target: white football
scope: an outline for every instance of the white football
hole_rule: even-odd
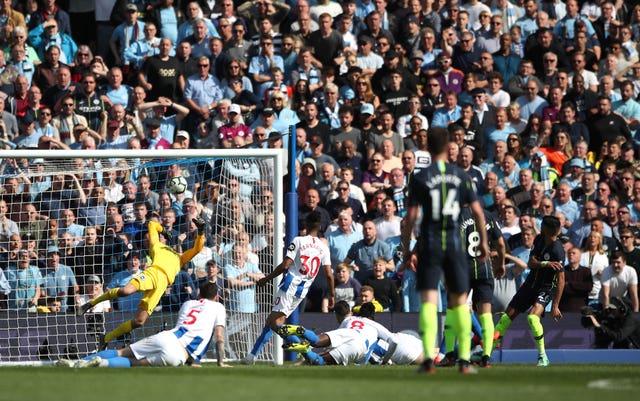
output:
[[[185,178],[181,176],[177,176],[172,178],[171,178],[168,184],[168,190],[173,194],[180,194],[185,192],[187,188],[187,182]]]

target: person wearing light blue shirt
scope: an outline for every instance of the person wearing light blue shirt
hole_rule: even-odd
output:
[[[447,128],[451,122],[456,121],[462,117],[461,111],[461,107],[459,105],[455,104],[456,105],[452,108],[445,106],[439,108],[434,111],[431,127],[438,127]],[[447,96],[448,99],[451,96],[456,97],[455,93]]]
[[[625,81],[620,85],[621,99],[612,103],[612,110],[624,117],[631,131],[631,135],[638,146],[639,139],[637,138],[638,128],[640,121],[640,104],[633,99],[634,91],[634,84],[630,81]]]
[[[67,312],[68,306],[67,298],[71,290],[78,298],[80,294],[79,287],[76,281],[75,275],[71,268],[65,265],[59,263],[60,258],[58,246],[48,246],[46,253],[46,258],[47,272],[44,278],[44,287],[47,297],[54,298],[58,298],[61,303],[61,312]]]
[[[536,114],[542,117],[542,110],[549,105],[545,99],[537,95],[539,89],[537,83],[533,80],[529,80],[525,86],[526,94],[518,97],[516,101],[520,107],[520,117],[526,121],[528,121],[531,115]]]
[[[568,183],[562,181],[558,186],[556,196],[553,201],[555,208],[555,210],[563,213],[569,225],[580,218],[581,209],[579,204],[571,198],[571,189]],[[569,228],[565,226],[564,228]]]
[[[254,313],[258,311],[258,306],[256,300],[256,284],[259,279],[265,277],[255,264],[247,262],[246,258],[248,251],[245,246],[235,244],[232,251],[233,257],[233,261],[225,265],[224,270],[224,276],[227,279],[232,290],[226,305],[229,311],[248,313]]]
[[[217,78],[210,74],[206,73],[206,75],[198,74],[193,75],[187,78],[185,87],[184,96],[187,102],[192,101],[197,107],[202,107],[215,104],[222,99],[223,94],[221,85]],[[205,62],[209,64],[208,58],[202,56],[198,59],[198,63],[204,65]]]
[[[260,39],[261,54],[251,58],[248,71],[253,77],[254,83],[256,81],[255,92],[260,99],[264,98],[264,93],[268,87],[269,82],[272,80],[271,75],[271,71],[273,67],[278,67],[281,71],[285,71],[284,65],[284,61],[282,57],[273,53],[274,46],[273,38],[268,35],[263,35]]]

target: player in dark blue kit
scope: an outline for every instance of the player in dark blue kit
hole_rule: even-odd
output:
[[[505,332],[518,314],[529,311],[528,322],[538,347],[538,366],[548,366],[549,361],[546,355],[544,341],[544,332],[540,319],[547,305],[553,297],[552,310],[552,316],[556,321],[562,318],[562,314],[558,308],[564,287],[564,267],[565,253],[562,243],[558,238],[561,228],[560,220],[554,216],[545,216],[542,221],[541,232],[534,240],[528,264],[530,273],[509,304],[505,314],[501,318],[496,327],[494,338],[500,341]]]
[[[488,260],[481,262],[477,259],[480,239],[479,227],[477,226],[470,208],[466,206],[462,209],[460,229],[467,263],[469,271],[470,287],[473,291],[472,300],[479,321],[480,330],[476,327],[478,321],[474,321],[474,332],[480,336],[483,344],[482,354],[478,355],[479,360],[475,361],[482,367],[490,367],[490,357],[493,347],[494,326],[491,307],[493,297],[494,281],[494,276],[499,279],[503,277],[505,272],[504,262],[505,254],[505,244],[499,223],[485,210],[486,229],[489,241],[492,245],[492,259],[491,264]],[[450,312],[448,310],[443,333],[445,340],[447,353],[443,359],[436,366],[454,366],[456,359],[454,348],[456,339],[450,327]]]
[[[463,205],[468,204],[479,227],[486,227],[483,210],[476,196],[471,180],[465,172],[457,166],[446,163],[449,133],[445,128],[431,128],[428,133],[429,149],[433,156],[433,163],[416,174],[409,184],[406,221],[402,228],[402,244],[405,251],[404,262],[411,264],[412,258],[409,243],[416,219],[422,214],[421,232],[414,249],[417,260],[417,288],[420,292],[421,302],[419,321],[419,329],[423,343],[425,359],[419,371],[429,373],[435,372],[434,359],[437,328],[438,283],[443,271],[448,292],[448,303],[451,307],[451,324],[458,340],[459,365],[461,373],[470,373],[471,319],[466,303],[467,294],[469,289],[469,275],[460,233],[460,216]],[[480,261],[486,260],[488,253],[486,230],[479,230],[478,257]]]

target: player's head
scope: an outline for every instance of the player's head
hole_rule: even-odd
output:
[[[305,223],[306,227],[306,231],[307,233],[320,231],[321,227],[321,215],[318,211],[314,211],[309,213],[306,217]]]
[[[338,321],[338,322],[342,322],[345,318],[352,314],[349,305],[346,301],[339,301],[335,304],[334,311],[335,315]]]
[[[559,234],[561,226],[560,219],[555,216],[550,215],[543,217],[541,227],[542,232],[549,236],[553,237]]]
[[[205,281],[207,282],[203,282],[200,286],[200,292],[201,298],[210,299],[208,300],[213,300],[217,297],[218,293],[218,286],[215,282]]]
[[[430,153],[433,155],[438,155],[446,152],[449,141],[449,132],[446,128],[438,127],[433,127],[428,129],[428,141]]]
[[[358,313],[359,316],[367,318],[373,320],[375,319],[375,306],[370,302],[366,302],[361,305],[359,310]]]

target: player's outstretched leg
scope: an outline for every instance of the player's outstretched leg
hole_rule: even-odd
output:
[[[93,356],[92,358],[88,359],[82,359],[76,362],[75,367],[77,368],[81,368],[98,367],[102,366],[104,361],[104,366],[106,366],[106,360],[103,360],[101,357],[97,356]]]
[[[89,301],[81,306],[76,310],[76,315],[80,316],[84,315],[89,309],[103,301],[116,299],[118,296],[118,292],[120,288],[114,288]]]
[[[283,325],[278,328],[277,334],[284,338],[289,342],[299,342],[291,338],[291,336],[301,336],[309,342],[313,347],[318,343],[319,339],[316,333],[310,329],[306,329],[302,326],[292,325]]]
[[[245,356],[245,357],[241,362],[242,364],[253,365],[255,364],[255,359],[262,349],[272,336],[273,332],[268,325],[264,326],[261,333],[257,339],[250,353]]]
[[[300,343],[296,343],[287,345],[284,349],[287,351],[292,351],[297,352],[302,355],[309,364],[316,365],[324,365],[324,359],[318,354],[311,350],[311,345],[305,342]]]
[[[495,326],[493,340],[494,338],[494,344],[493,344],[495,348],[500,348],[502,339],[507,330],[512,322],[512,320],[507,313],[503,313],[497,325]]]
[[[538,348],[538,361],[537,366],[545,367],[549,365],[549,361],[547,357],[545,348],[544,339],[544,330],[542,325],[538,316],[533,314],[529,314],[527,318],[530,327],[532,331],[533,336]]]

